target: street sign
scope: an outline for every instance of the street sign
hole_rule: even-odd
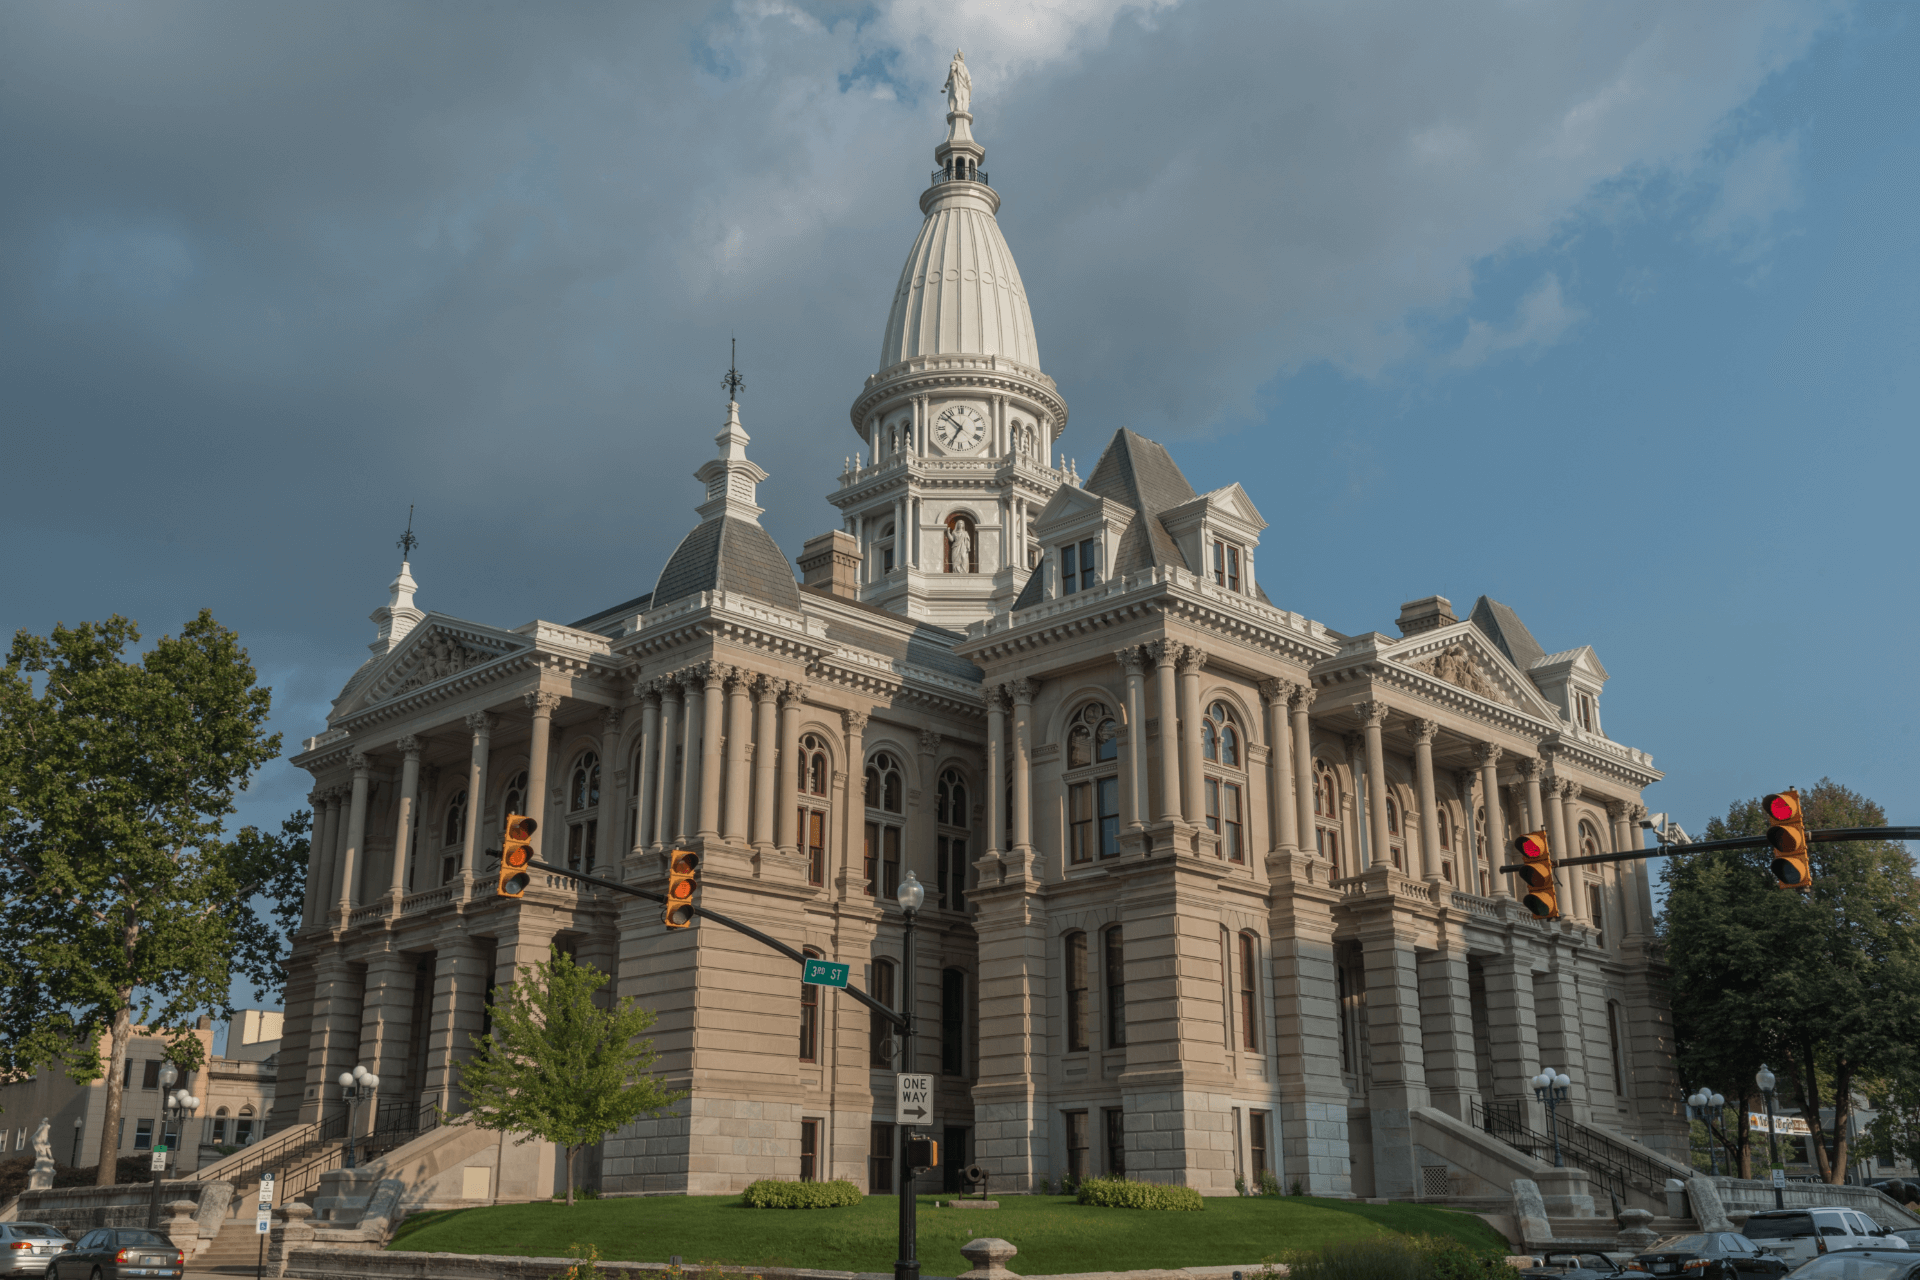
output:
[[[896,1116],[899,1123],[924,1124],[932,1115],[933,1074],[899,1073],[896,1077]]]
[[[803,975],[803,983],[844,989],[848,986],[850,965],[809,958],[804,964]]]
[[[256,1219],[256,1233],[262,1235],[270,1234],[271,1225],[271,1211],[263,1207],[258,1213]]]
[[[258,1203],[263,1206],[269,1206],[273,1200],[274,1190],[274,1173],[270,1171],[262,1172],[258,1193]]]
[[[166,1151],[164,1147],[157,1147],[152,1150],[150,1169],[156,1172],[163,1172],[166,1167]]]
[[[1786,1184],[1786,1174],[1783,1168],[1776,1167],[1772,1169],[1772,1185],[1778,1188],[1783,1188]]]

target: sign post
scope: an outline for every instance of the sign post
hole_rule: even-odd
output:
[[[256,1230],[258,1241],[257,1280],[264,1280],[264,1253],[271,1226],[271,1210],[275,1189],[275,1171],[262,1171],[257,1201]]]

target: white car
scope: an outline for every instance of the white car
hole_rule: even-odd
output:
[[[1860,1211],[1846,1206],[1819,1206],[1810,1208],[1754,1212],[1742,1228],[1744,1236],[1796,1267],[1829,1252],[1860,1249],[1905,1250],[1908,1242],[1882,1228]]]
[[[29,1222],[0,1223],[0,1276],[40,1275],[45,1273],[53,1256],[68,1248],[69,1240],[61,1231],[48,1225]]]

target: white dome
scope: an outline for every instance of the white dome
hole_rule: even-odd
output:
[[[887,321],[879,367],[883,371],[903,361],[930,355],[989,355],[1003,357],[1038,370],[1037,340],[1029,306],[1016,264],[994,216],[999,199],[983,182],[938,182],[921,200],[927,216],[902,271]]]

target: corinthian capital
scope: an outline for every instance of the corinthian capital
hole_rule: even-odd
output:
[[[1149,657],[1143,646],[1129,646],[1116,651],[1114,656],[1128,676],[1143,676],[1150,663]]]
[[[474,738],[481,739],[489,739],[494,723],[495,717],[490,713],[484,711],[472,713],[465,717],[465,724]]]
[[[356,780],[365,778],[370,770],[370,762],[368,757],[363,751],[354,750],[348,756],[347,760]]]
[[[933,755],[938,752],[941,741],[941,735],[931,730],[922,730],[919,735],[920,750],[922,754]]]
[[[988,688],[986,692],[986,703],[989,711],[1004,714],[1010,709],[1010,698],[1004,686],[1000,685],[995,685]]]
[[[1475,752],[1475,758],[1482,767],[1491,766],[1496,766],[1503,756],[1504,752],[1501,746],[1491,743],[1483,742],[1476,745]]]
[[[403,755],[417,757],[420,753],[423,745],[418,737],[411,735],[407,735],[396,741],[395,746]]]
[[[1289,708],[1295,712],[1308,710],[1317,698],[1317,688],[1308,682],[1302,682],[1293,686],[1289,698]]]
[[[845,730],[850,735],[861,734],[870,721],[870,713],[844,709],[841,713]]]
[[[1417,744],[1431,745],[1437,733],[1439,727],[1436,721],[1422,718],[1416,718],[1410,721],[1410,728]]]
[[[543,711],[549,715],[560,706],[563,699],[559,693],[548,691],[534,691],[524,695],[525,706],[537,716]]]
[[[1357,703],[1354,708],[1365,727],[1376,729],[1384,725],[1388,717],[1389,711],[1386,704],[1377,700]]]
[[[1040,681],[1028,678],[1021,678],[1010,682],[1008,687],[1015,703],[1029,705]]]
[[[1181,645],[1178,657],[1178,669],[1183,674],[1198,672],[1203,668],[1209,656],[1205,650],[1193,645]]]
[[[1280,705],[1286,701],[1292,686],[1291,682],[1276,678],[1266,678],[1259,682],[1259,691],[1264,700],[1271,705]]]
[[[1538,781],[1542,775],[1542,764],[1537,758],[1529,757],[1520,757],[1515,767],[1523,780],[1530,782]]]

